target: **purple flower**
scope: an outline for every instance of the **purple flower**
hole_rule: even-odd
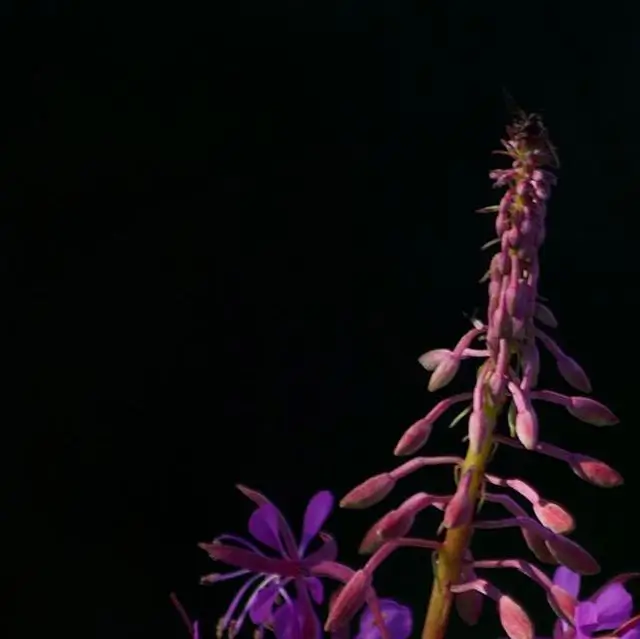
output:
[[[381,599],[380,604],[381,610],[389,631],[393,639],[409,639],[413,630],[413,619],[410,609],[390,599]],[[354,639],[381,639],[381,632],[375,624],[373,613],[367,607],[361,616],[359,631]]]
[[[554,639],[589,639],[596,633],[605,630],[614,630],[629,620],[632,616],[633,603],[631,596],[620,582],[612,581],[599,590],[587,600],[578,602],[575,612],[575,631],[566,621],[558,620],[554,629]],[[555,571],[553,583],[561,588],[574,597],[578,597],[580,586],[580,576],[562,565]],[[623,634],[619,639],[640,639],[640,628],[634,628]]]
[[[290,527],[279,510],[261,494],[244,487],[238,488],[258,505],[249,520],[248,528],[253,539],[270,549],[275,556],[268,555],[252,541],[233,535],[222,535],[210,544],[199,544],[212,558],[240,568],[230,573],[207,575],[200,582],[210,584],[238,577],[246,577],[218,626],[219,637],[226,631],[231,638],[238,634],[248,614],[259,630],[270,627],[278,639],[297,639],[303,637],[321,637],[321,625],[312,603],[321,604],[324,599],[324,588],[322,582],[311,574],[312,568],[319,563],[334,560],[337,553],[336,544],[330,536],[320,532],[333,507],[334,499],[329,491],[318,492],[308,503],[305,514],[301,539],[297,542]],[[319,534],[323,543],[315,552],[307,553],[310,544]],[[244,605],[236,616],[244,599]],[[228,541],[234,545],[221,543]]]
[[[253,540],[227,534],[219,537],[209,544],[199,544],[212,558],[240,568],[229,573],[207,575],[201,579],[201,583],[210,584],[241,577],[246,578],[218,625],[218,637],[226,634],[231,639],[239,633],[248,615],[256,627],[256,636],[262,637],[265,629],[271,630],[277,639],[321,639],[322,628],[314,607],[324,602],[324,586],[319,577],[330,577],[345,582],[354,571],[336,562],[337,546],[332,537],[321,530],[334,505],[333,495],[327,491],[318,492],[309,502],[305,512],[301,537],[298,542],[279,509],[262,494],[239,485],[240,490],[258,506],[249,519],[249,531]],[[371,590],[372,601],[377,601],[391,639],[408,639],[412,626],[411,610],[391,600],[378,600]],[[382,639],[383,635],[374,622],[374,613],[367,607],[362,615],[360,631],[356,639]],[[349,638],[348,628],[340,628],[335,633],[335,639]],[[308,552],[309,546],[318,536],[322,544],[316,551]],[[269,555],[257,545],[254,540],[270,550]]]

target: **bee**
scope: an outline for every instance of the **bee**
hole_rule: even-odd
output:
[[[527,114],[516,102],[511,94],[503,87],[504,98],[508,110],[513,118],[513,123],[507,126],[507,132],[510,138],[520,140],[526,140],[531,147],[537,149],[542,156],[544,162],[555,168],[560,168],[560,163],[556,149],[549,139],[548,133],[540,114],[534,113]]]

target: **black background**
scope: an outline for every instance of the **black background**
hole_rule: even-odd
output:
[[[3,3],[0,39],[2,91],[0,142],[0,279],[2,290],[2,536],[6,637],[186,637],[167,595],[176,590],[209,639],[234,587],[199,587],[198,578],[214,568],[195,544],[226,531],[244,533],[251,508],[233,486],[239,481],[269,494],[297,527],[307,499],[321,488],[341,495],[364,478],[393,466],[392,449],[403,429],[434,405],[416,357],[430,348],[451,347],[469,324],[463,315],[483,306],[485,289],[477,284],[489,258],[478,249],[492,234],[492,221],[472,211],[497,199],[487,176],[508,117],[500,91],[506,85],[525,109],[541,111],[562,158],[559,186],[553,194],[542,261],[542,290],[560,320],[559,341],[591,374],[596,396],[616,410],[622,424],[603,430],[575,422],[558,409],[540,410],[543,439],[605,459],[625,475],[626,486],[609,492],[583,483],[563,464],[532,454],[502,451],[495,461],[500,472],[533,480],[544,496],[565,503],[579,519],[575,537],[601,560],[604,577],[640,567],[637,545],[637,333],[638,69],[640,46],[636,9],[617,2],[552,9],[545,4],[376,1],[193,3],[50,2],[37,4]],[[340,539],[342,559],[355,565],[357,542],[374,519],[414,489],[442,491],[451,485],[449,470],[428,469],[403,483],[388,503],[365,513],[335,512],[328,526]],[[385,564],[376,581],[380,592],[416,606],[418,632],[430,582],[429,556],[406,550]],[[541,593],[516,574],[485,574],[523,600],[546,635],[552,618]],[[529,555],[517,532],[478,532],[477,556]],[[445,421],[428,448],[433,454],[459,451],[464,425],[447,432]],[[499,637],[495,614],[489,610],[475,636]],[[564,390],[549,359],[544,361],[545,385]],[[439,519],[427,515],[417,531],[432,535]],[[452,388],[466,388],[472,374],[468,367]],[[452,635],[472,636],[453,620]],[[602,582],[597,576],[584,585],[587,593]]]

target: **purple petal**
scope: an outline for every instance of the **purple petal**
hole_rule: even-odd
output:
[[[413,628],[413,621],[410,609],[390,599],[381,599],[380,603],[383,616],[392,639],[408,639],[411,635]],[[372,611],[368,606],[361,615],[359,632],[355,639],[381,639],[382,635],[380,629],[375,625]]]
[[[312,603],[305,578],[296,579],[296,589],[298,596],[296,603],[296,608],[298,612],[300,624],[304,637],[314,638],[321,636],[321,631],[320,624]]]
[[[580,588],[580,575],[561,565],[554,573],[553,583],[561,588],[574,597],[578,596]]]
[[[605,630],[614,629],[631,618],[633,609],[633,604],[632,597],[622,585],[618,583],[613,583],[604,590],[593,602],[597,612],[597,619],[598,623],[597,630]]]
[[[293,602],[290,599],[277,609],[273,616],[273,631],[276,639],[302,639],[298,619],[297,611]]]
[[[584,634],[588,634],[589,635],[598,628],[598,611],[595,604],[587,601],[588,602],[581,602],[577,607],[575,613],[575,624],[578,630]]]
[[[322,582],[318,578],[314,577],[308,577],[304,580],[311,597],[316,604],[321,605],[324,600],[324,588]]]
[[[295,539],[291,530],[284,517],[281,513],[269,499],[261,493],[251,489],[243,485],[238,484],[236,487],[246,496],[259,506],[270,505],[276,510],[278,516],[279,528],[279,532],[281,533],[288,556],[289,555],[293,557],[296,551],[296,546]]]
[[[300,602],[289,600],[277,609],[273,617],[273,628],[276,639],[303,639],[302,635],[302,624]],[[312,629],[308,635],[304,639],[321,639],[322,633],[320,622],[314,612],[312,620]]]
[[[640,639],[640,628],[634,628],[621,636],[621,639]]]
[[[273,606],[278,595],[281,585],[276,582],[268,585],[255,594],[255,598],[249,609],[249,614],[255,625],[262,625],[271,621],[273,614]]]
[[[269,547],[277,551],[282,555],[285,556],[280,535],[279,520],[280,514],[276,507],[272,504],[265,504],[254,511],[249,520],[249,531],[254,538]]]
[[[305,511],[302,535],[299,551],[301,556],[303,556],[309,543],[319,532],[332,510],[334,503],[334,496],[328,491],[321,491],[311,498]]]

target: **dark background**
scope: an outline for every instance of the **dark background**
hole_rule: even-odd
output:
[[[477,284],[489,258],[478,247],[492,236],[492,221],[472,211],[498,200],[486,174],[502,161],[493,155],[508,118],[501,92],[506,85],[526,109],[542,112],[564,163],[550,209],[541,288],[561,321],[560,342],[591,373],[596,395],[620,414],[620,426],[600,430],[573,421],[560,410],[541,411],[543,439],[604,458],[624,474],[626,486],[609,492],[583,483],[562,462],[506,450],[497,456],[498,471],[534,480],[544,496],[567,504],[580,522],[575,537],[601,559],[604,576],[640,568],[636,525],[638,488],[636,338],[638,327],[638,69],[640,46],[636,9],[617,2],[550,9],[544,4],[376,1],[194,3],[50,2],[38,4],[3,3],[1,17],[0,239],[2,410],[1,516],[6,637],[187,637],[167,597],[175,590],[210,639],[234,588],[197,586],[199,577],[214,568],[195,544],[226,531],[244,533],[251,508],[233,486],[238,481],[265,491],[297,526],[308,498],[321,488],[342,495],[363,478],[394,466],[393,448],[402,430],[433,406],[417,356],[432,348],[452,346],[469,324],[463,315],[483,306],[485,289]],[[327,525],[341,540],[341,558],[355,564],[357,541],[376,517],[414,489],[447,490],[449,470],[429,469],[403,483],[387,504],[365,513],[337,512]],[[430,579],[429,556],[406,550],[387,563],[378,578],[378,590],[424,610]],[[542,596],[523,576],[486,573],[525,602],[546,635],[552,618]],[[529,555],[517,532],[478,532],[477,556]],[[428,451],[459,451],[464,425],[448,432],[444,420]],[[495,614],[489,609],[475,636],[500,636]],[[545,383],[563,390],[551,362],[545,359]],[[439,518],[429,514],[417,528],[432,535]],[[472,375],[468,367],[452,388],[465,388]],[[454,620],[453,636],[472,636]],[[587,594],[602,581],[596,576],[584,587]]]

